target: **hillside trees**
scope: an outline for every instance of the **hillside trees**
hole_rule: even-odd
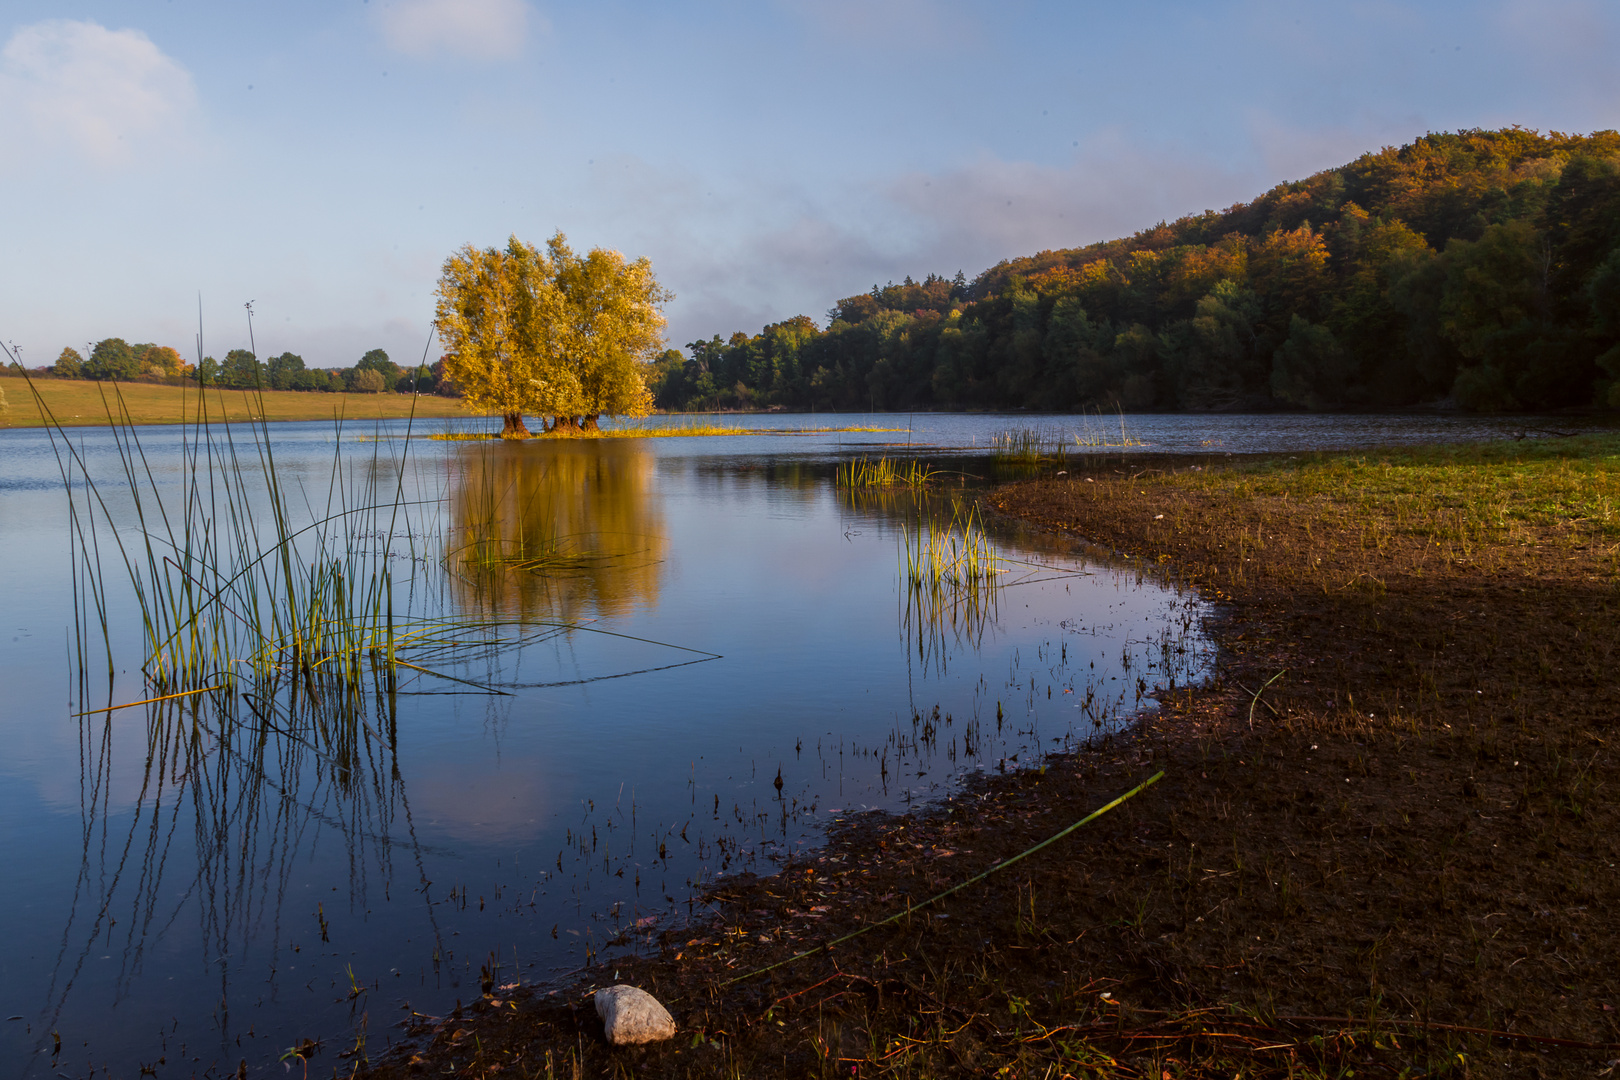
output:
[[[1048,250],[991,267],[970,283],[936,277],[881,287],[837,301],[822,330],[806,319],[791,348],[791,378],[781,377],[776,327],[689,344],[686,362],[660,361],[657,391],[661,408],[763,405],[821,409],[911,408],[1371,409],[1450,401],[1471,410],[1550,409],[1620,402],[1620,135],[1606,130],[1584,136],[1513,129],[1432,134],[1403,147],[1388,147],[1221,211],[1208,211],[1086,247]]]
[[[553,417],[553,430],[595,426],[600,415],[644,415],[653,402],[643,372],[662,344],[662,304],[671,297],[655,280],[648,259],[627,260],[619,253],[596,248],[582,256],[575,253],[558,232],[542,251],[511,236],[505,249],[464,247],[445,261],[437,289],[436,326],[445,349],[444,376],[460,388],[469,408],[503,416],[502,438],[527,437],[524,413]]]

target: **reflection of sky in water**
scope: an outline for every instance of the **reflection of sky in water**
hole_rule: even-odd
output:
[[[328,1037],[323,1070],[365,1012],[374,1049],[403,1002],[429,1012],[475,997],[478,968],[493,954],[531,980],[576,967],[635,916],[685,919],[689,883],[756,868],[813,839],[828,814],[940,796],[960,772],[1017,765],[1085,738],[1136,707],[1141,688],[1195,676],[1207,658],[1196,602],[1124,571],[1077,563],[1049,539],[999,538],[1017,565],[991,602],[909,619],[898,581],[898,524],[917,511],[908,496],[853,498],[832,488],[829,462],[885,435],[692,439],[510,447],[421,441],[406,495],[444,500],[445,516],[419,531],[464,542],[479,519],[487,547],[519,560],[555,558],[546,576],[493,569],[418,581],[417,600],[581,627],[450,673],[515,685],[496,698],[424,676],[402,679],[396,716],[369,712],[351,760],[272,738],[263,753],[203,726],[192,743],[135,708],[82,724],[73,718],[64,632],[71,606],[60,476],[43,435],[4,431],[0,441],[0,612],[6,688],[0,711],[8,752],[0,762],[0,856],[12,870],[5,916],[19,947],[4,960],[0,1008],[27,1019],[0,1027],[0,1055],[36,1075],[153,1060],[183,1040],[196,1068],[269,1070],[286,1046],[306,1036]],[[317,506],[335,443],[324,424],[278,428],[277,460]],[[981,446],[1008,418],[917,417],[917,440]],[[112,700],[142,697],[126,605],[114,611],[120,663]],[[142,433],[160,484],[178,480],[171,432]],[[98,473],[110,473],[106,433],[75,435]],[[71,1050],[54,1069],[35,1050],[54,1027]],[[1230,418],[1193,418],[1175,438],[1200,439]],[[351,1012],[346,967],[369,988]],[[129,493],[110,481],[107,498],[123,514]],[[829,422],[828,418],[750,418],[755,423]],[[354,443],[351,454],[368,458],[380,444]]]

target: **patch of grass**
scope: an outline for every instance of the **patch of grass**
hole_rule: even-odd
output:
[[[835,471],[835,485],[846,488],[865,488],[902,486],[915,488],[922,487],[938,477],[938,472],[915,460],[902,462],[883,456],[873,459],[861,456],[850,461],[839,464]]]
[[[899,549],[902,586],[908,593],[939,599],[991,592],[1005,569],[995,547],[984,528],[976,506],[952,499],[950,519],[936,516],[924,510],[913,529],[902,523]]]
[[[1046,429],[1022,428],[1003,431],[992,436],[990,460],[993,473],[999,478],[1005,479],[1035,475],[1043,471],[1061,468],[1067,462],[1068,440],[1062,432]]]
[[[842,427],[774,428],[755,428],[689,421],[674,423],[662,423],[641,419],[618,422],[612,426],[590,431],[573,429],[558,432],[534,433],[530,438],[566,440],[703,437],[748,436],[794,436],[865,432],[891,432],[908,430],[860,426]],[[499,433],[457,431],[429,434],[425,438],[450,441],[480,441],[498,439]]]
[[[1145,446],[1143,442],[1129,435],[1124,414],[1121,410],[1117,415],[1118,438],[1113,435],[1114,421],[1103,417],[1100,413],[1083,415],[1082,428],[1072,436],[1074,445],[1079,448],[1087,450],[1121,449]]]
[[[42,400],[57,424],[64,426],[107,426],[113,421],[103,399],[115,391],[122,404],[117,422],[141,425],[185,423],[195,416],[201,393],[197,387],[134,382],[111,384],[72,379],[40,379],[33,382],[37,396],[22,377],[0,376],[0,394],[8,397],[12,406],[0,414],[0,427],[41,427],[48,423],[38,405]],[[221,422],[332,420],[339,415],[349,421],[405,418],[413,415],[419,418],[464,417],[466,413],[457,400],[429,395],[414,396],[393,393],[363,394],[277,391],[257,392],[211,388],[207,390],[209,416]]]
[[[261,710],[283,709],[319,729],[348,730],[361,703],[386,692],[390,700],[401,668],[436,677],[426,663],[459,663],[562,627],[521,627],[501,619],[463,618],[409,605],[434,590],[403,588],[396,612],[395,565],[415,576],[427,568],[434,532],[419,516],[422,501],[405,498],[408,440],[395,449],[379,443],[364,460],[350,462],[336,450],[325,495],[301,490],[295,496],[278,472],[267,420],[242,426],[219,420],[208,411],[211,395],[196,397],[196,412],[183,427],[179,483],[160,482],[116,386],[104,405],[127,510],[114,510],[74,444],[60,427],[48,426],[69,497],[78,669],[83,691],[99,638],[110,678],[121,664],[113,647],[109,595],[124,580],[133,594],[143,641],[144,700],[205,696],[219,716],[233,715],[235,696],[251,697]],[[49,404],[35,400],[49,418]]]

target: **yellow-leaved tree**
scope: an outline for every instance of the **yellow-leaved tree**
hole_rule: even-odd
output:
[[[647,258],[627,261],[619,253],[596,248],[583,257],[575,255],[560,232],[549,241],[544,253],[512,236],[504,250],[465,247],[446,260],[437,289],[436,326],[446,351],[445,374],[461,386],[469,409],[503,416],[502,438],[527,438],[524,414],[553,417],[552,430],[594,429],[600,415],[644,416],[652,403],[642,377],[647,364],[662,345],[662,304],[672,297],[657,284]]]

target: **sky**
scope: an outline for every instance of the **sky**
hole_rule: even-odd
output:
[[[348,367],[375,346],[403,364],[440,355],[431,324],[438,268],[461,245],[500,246],[510,234],[539,245],[560,229],[577,250],[600,246],[647,258],[675,298],[665,308],[672,347],[806,313],[821,323],[836,300],[909,275],[977,273],[1005,258],[1127,235],[1160,221],[1248,200],[1274,185],[1434,131],[1511,125],[1578,133],[1620,127],[1620,4],[1584,0],[1290,3],[1255,0],[1120,3],[927,0],[754,0],[750,2],[568,3],[545,0],[7,0],[0,13],[0,333],[32,367],[107,336],[171,345],[195,361],[199,308],[205,352],[220,357],[252,339],[261,357],[295,351],[311,366]]]

